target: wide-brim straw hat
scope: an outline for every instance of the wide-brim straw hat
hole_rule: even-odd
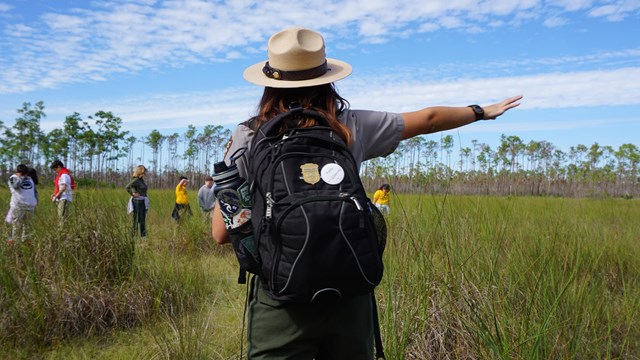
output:
[[[326,58],[324,39],[319,33],[305,28],[293,27],[281,31],[273,35],[268,42],[268,60],[253,65],[244,70],[243,77],[248,81],[258,85],[276,88],[290,88],[307,87],[331,83],[344,78],[351,74],[353,68],[348,63],[334,59]]]

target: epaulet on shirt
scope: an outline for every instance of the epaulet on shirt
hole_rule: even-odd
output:
[[[243,126],[255,132],[256,128],[256,117],[253,117],[241,123],[237,126]],[[229,151],[234,141],[233,136],[231,136],[228,141],[225,150],[224,157],[226,160]]]
[[[241,123],[240,124],[254,131],[256,130],[257,125],[257,118],[255,117],[253,117]]]

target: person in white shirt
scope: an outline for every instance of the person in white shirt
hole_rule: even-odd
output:
[[[19,237],[24,242],[28,237],[29,229],[37,202],[35,191],[35,185],[32,179],[28,176],[29,168],[23,164],[19,164],[16,169],[16,173],[9,178],[8,183],[11,194],[10,207],[10,213],[8,217],[12,224],[12,232],[8,242],[13,243]]]

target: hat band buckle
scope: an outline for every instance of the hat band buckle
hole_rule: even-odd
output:
[[[293,81],[306,80],[315,78],[319,77],[323,75],[330,70],[327,65],[327,61],[325,59],[324,63],[319,66],[310,69],[295,71],[286,71],[271,67],[267,61],[261,71],[269,78],[277,80]]]

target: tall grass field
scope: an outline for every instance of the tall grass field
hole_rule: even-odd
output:
[[[388,359],[640,359],[640,204],[639,200],[408,195],[394,194],[387,222],[388,230],[384,279],[376,291],[383,339]],[[0,359],[239,359],[246,334],[243,324],[247,286],[237,284],[238,271],[231,247],[214,245],[207,222],[196,207],[196,189],[189,190],[194,216],[177,223],[170,218],[175,196],[172,190],[151,190],[149,196],[151,201],[147,222],[149,233],[146,239],[131,236],[131,217],[126,211],[128,196],[122,189],[78,189],[74,195],[71,216],[62,229],[58,225],[54,205],[46,201],[51,189],[42,187],[31,236],[25,243],[5,244],[11,227],[2,223],[0,243]],[[0,204],[3,218],[9,206],[9,190],[0,187]]]

